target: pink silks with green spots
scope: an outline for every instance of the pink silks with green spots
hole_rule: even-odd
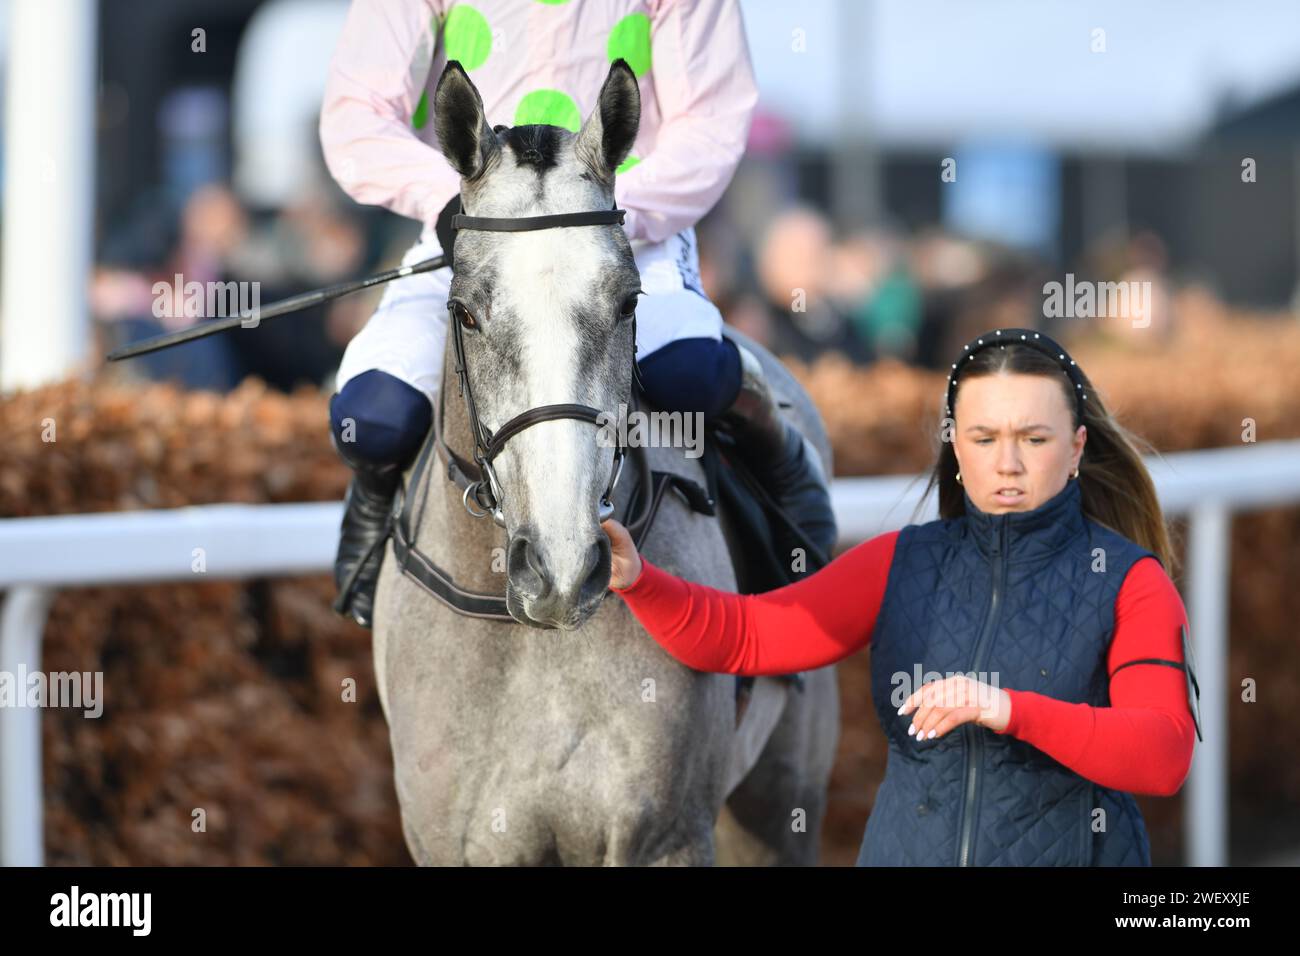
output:
[[[471,4],[444,0],[353,0],[330,69],[320,120],[321,143],[329,171],[352,198],[430,224],[459,188],[459,178],[438,149],[430,111],[431,94],[448,60],[458,60],[481,93],[490,125],[554,124],[576,132],[592,109],[612,61],[625,59],[639,78],[642,103],[640,128],[633,151],[617,172],[615,200],[627,212],[624,227],[630,239],[659,243],[692,226],[719,200],[744,150],[757,93],[738,0],[476,0]]]

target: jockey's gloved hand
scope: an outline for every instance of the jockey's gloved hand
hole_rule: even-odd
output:
[[[451,225],[451,218],[462,211],[459,190],[442,210],[436,221],[435,232],[441,247],[446,257],[447,267],[453,268],[453,253],[454,237]]]

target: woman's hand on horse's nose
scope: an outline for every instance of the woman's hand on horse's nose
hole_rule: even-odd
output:
[[[608,519],[600,525],[609,538],[612,546],[610,588],[626,588],[637,580],[642,570],[642,563],[634,543],[627,529],[615,519]]]

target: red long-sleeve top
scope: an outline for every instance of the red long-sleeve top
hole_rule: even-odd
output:
[[[1012,706],[1005,731],[1099,785],[1134,793],[1168,796],[1178,792],[1190,768],[1195,732],[1182,669],[1158,664],[1138,664],[1118,670],[1124,663],[1148,657],[1183,662],[1181,629],[1186,623],[1185,608],[1174,585],[1155,558],[1143,557],[1131,567],[1116,598],[1114,631],[1108,653],[1110,707],[1070,703],[1034,692],[1005,688]],[[702,671],[756,676],[785,674],[830,665],[868,645],[883,601],[898,531],[874,537],[848,550],[817,573],[787,586],[761,594],[739,595],[679,579],[642,558],[643,569],[635,582],[624,588],[614,588],[653,637],[678,661]]]

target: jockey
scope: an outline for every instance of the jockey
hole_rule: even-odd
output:
[[[377,204],[423,223],[423,232],[402,261],[407,265],[441,254],[439,222],[458,204],[461,178],[438,149],[431,108],[434,89],[448,60],[458,60],[481,94],[489,125],[551,124],[576,131],[593,108],[611,62],[622,57],[640,80],[642,110],[634,150],[616,172],[615,194],[645,290],[637,305],[638,369],[649,400],[663,410],[702,413],[728,428],[737,440],[737,450],[794,520],[828,556],[837,532],[817,453],[781,415],[756,356],[721,335],[723,319],[701,287],[694,225],[720,199],[743,153],[757,93],[737,0],[474,0],[353,0],[330,67],[319,126],[325,164],[342,189],[360,203]],[[401,477],[428,433],[442,374],[451,269],[445,268],[391,282],[373,316],[346,347],[330,405],[333,444],[354,474],[348,490],[334,577],[340,590],[380,535]],[[375,552],[345,598],[346,614],[368,628],[382,551]]]

